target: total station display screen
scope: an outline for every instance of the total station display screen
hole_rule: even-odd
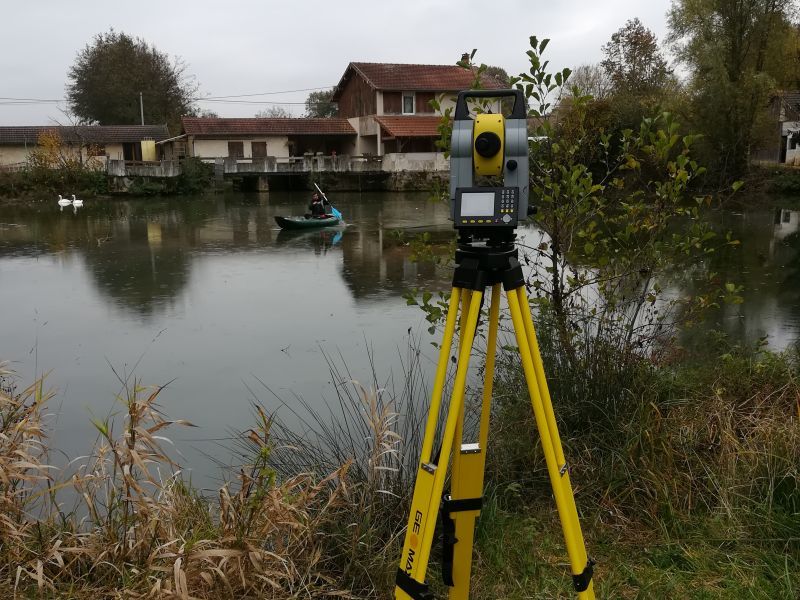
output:
[[[495,211],[495,192],[471,192],[461,194],[461,216],[493,216]]]

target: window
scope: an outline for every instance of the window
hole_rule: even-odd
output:
[[[260,142],[254,141],[251,143],[252,151],[252,159],[262,159],[267,157],[267,147],[266,142]]]
[[[413,92],[404,92],[402,99],[402,110],[403,114],[415,114],[415,98]]]
[[[239,141],[235,142],[229,141],[228,144],[228,156],[232,158],[244,158],[243,142]]]

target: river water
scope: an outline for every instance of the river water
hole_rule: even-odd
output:
[[[146,384],[168,384],[160,403],[170,417],[187,419],[200,427],[171,434],[186,463],[194,466],[194,483],[212,486],[211,458],[224,455],[229,432],[249,426],[254,395],[268,404],[274,400],[261,382],[287,401],[297,394],[313,402],[333,396],[325,355],[343,358],[355,379],[370,380],[369,354],[382,377],[401,372],[399,363],[412,335],[420,338],[423,349],[432,347],[423,313],[401,297],[408,289],[448,290],[451,273],[447,268],[413,261],[410,247],[397,243],[396,232],[449,231],[446,206],[429,200],[427,194],[337,194],[334,204],[345,214],[347,228],[295,233],[279,231],[273,216],[303,213],[307,193],[232,194],[168,200],[144,199],[89,201],[78,212],[48,204],[0,207],[0,360],[8,360],[24,382],[43,372],[57,394],[51,405],[58,418],[53,444],[70,457],[86,452],[95,436],[88,420],[122,410],[113,397],[121,391],[118,377],[132,373]],[[741,249],[717,266],[721,277],[744,285],[745,304],[720,310],[717,325],[738,340],[750,342],[766,335],[771,346],[782,349],[800,340],[800,212],[779,207],[744,213],[720,212],[717,219],[742,241]]]

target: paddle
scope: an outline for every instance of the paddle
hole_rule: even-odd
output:
[[[343,216],[341,212],[334,207],[327,198],[325,194],[315,182],[314,185],[315,187],[322,196],[327,204],[330,206],[331,212],[334,216],[340,220],[343,220]]]

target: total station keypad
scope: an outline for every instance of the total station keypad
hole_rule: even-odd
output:
[[[505,188],[501,190],[500,199],[500,213],[514,213],[516,209],[517,188]]]

